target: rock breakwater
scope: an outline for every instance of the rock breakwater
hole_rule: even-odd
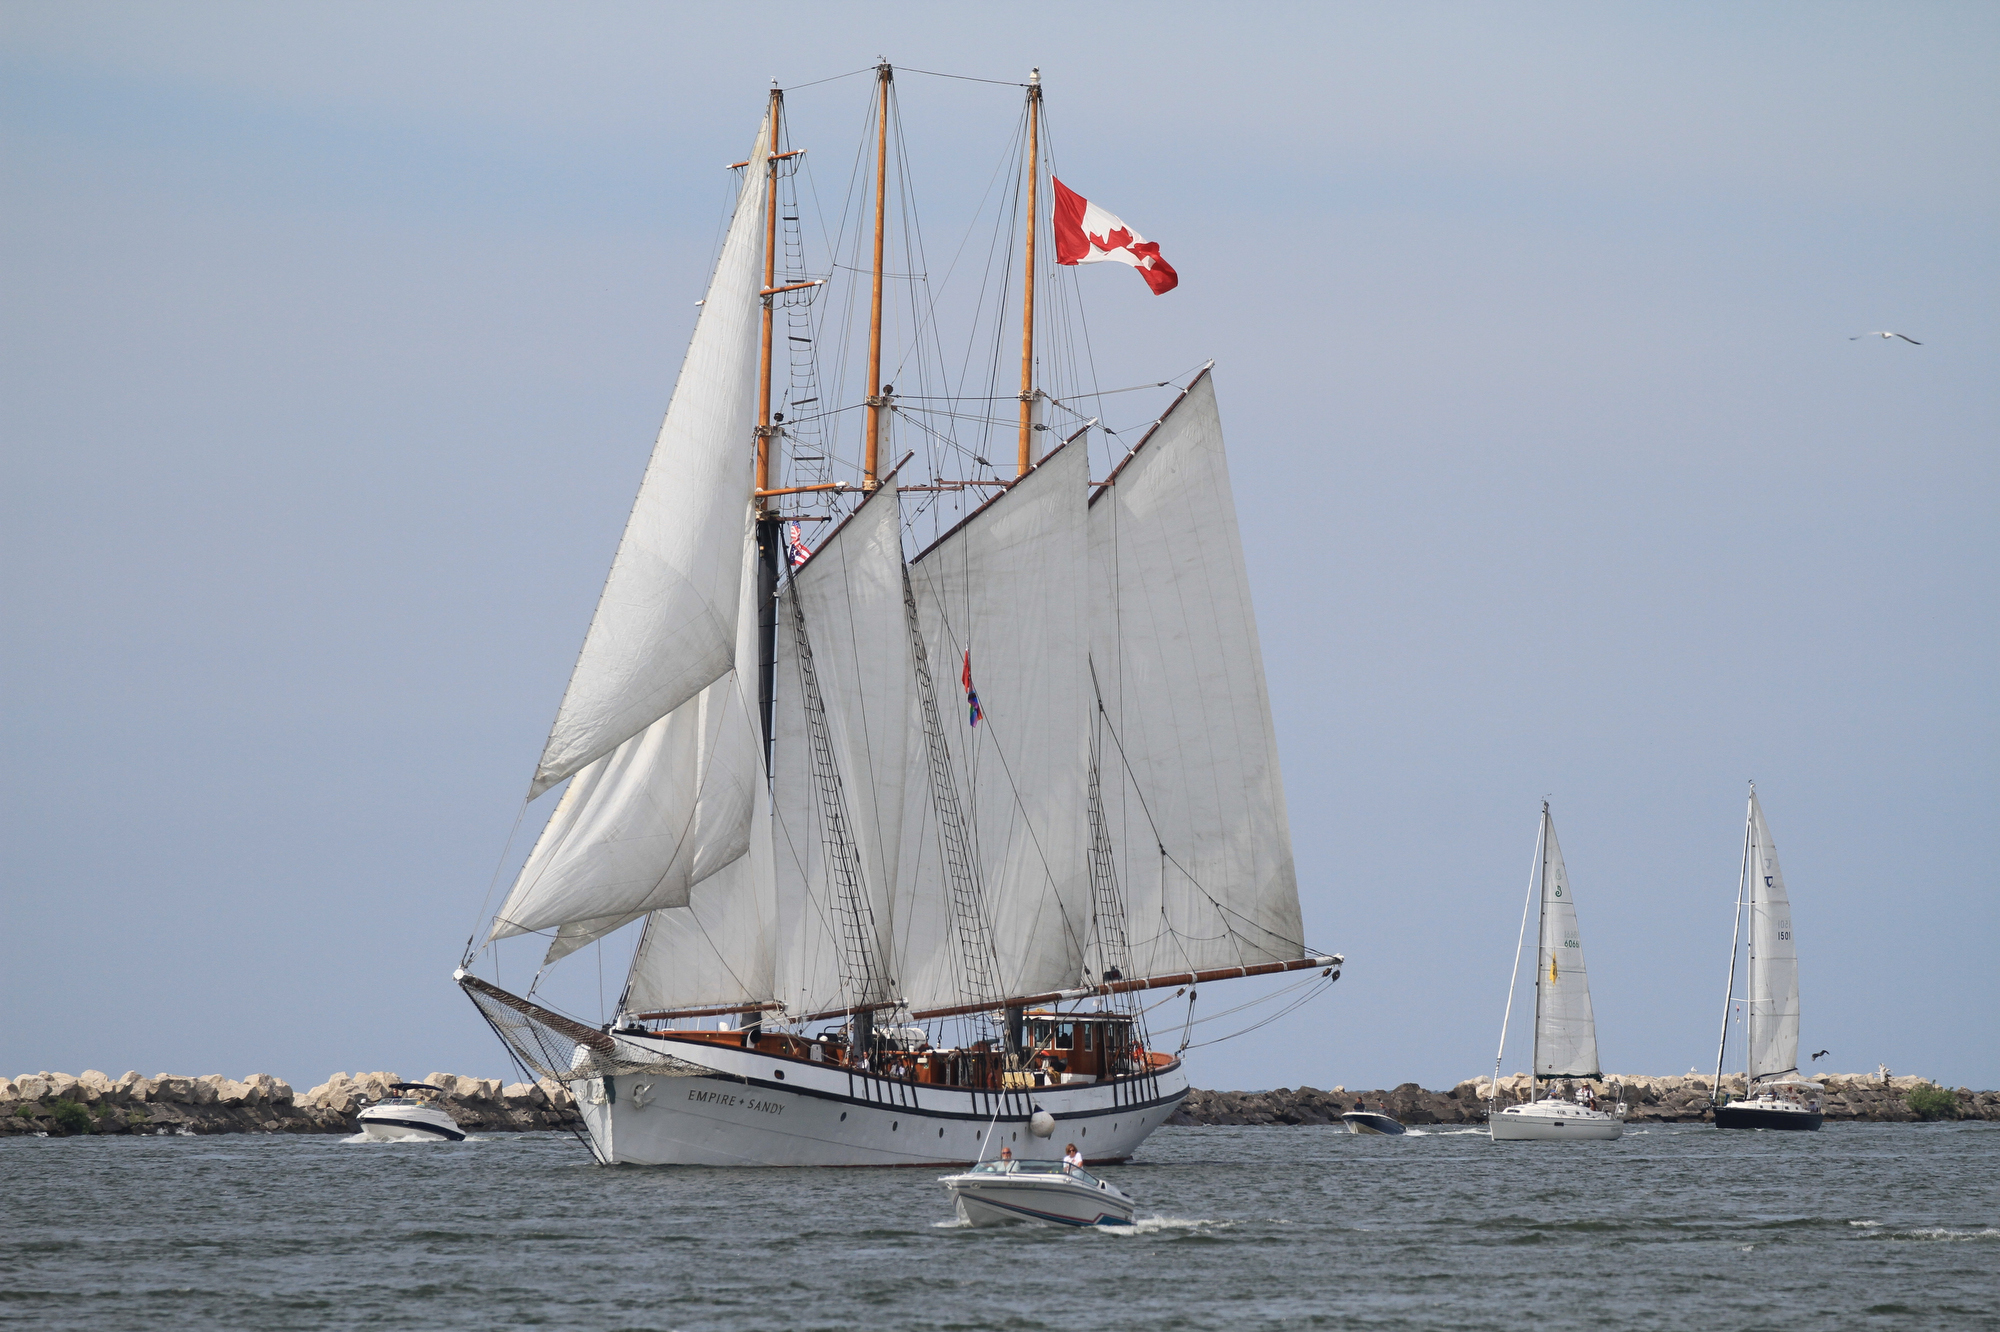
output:
[[[404,1080],[394,1072],[338,1073],[303,1095],[270,1074],[253,1074],[240,1080],[220,1076],[141,1075],[131,1071],[115,1079],[93,1069],[78,1075],[45,1072],[0,1079],[0,1137],[6,1135],[300,1133],[352,1134],[358,1131],[356,1113],[366,1104],[392,1095],[390,1084]],[[574,1098],[566,1087],[547,1080],[503,1086],[500,1081],[433,1072],[423,1081],[439,1090],[433,1099],[468,1132],[507,1132],[571,1128],[576,1122]]]
[[[1448,1091],[1432,1091],[1410,1082],[1391,1089],[1351,1091],[1343,1086],[1324,1091],[1306,1086],[1262,1092],[1224,1092],[1193,1090],[1169,1123],[1192,1125],[1302,1125],[1334,1123],[1360,1099],[1372,1110],[1382,1109],[1409,1125],[1480,1125],[1486,1121],[1491,1078],[1466,1079]],[[1601,1105],[1625,1100],[1630,1123],[1709,1122],[1712,1079],[1698,1076],[1658,1077],[1631,1075],[1594,1082]],[[1896,1077],[1885,1081],[1875,1075],[1829,1075],[1820,1078],[1824,1117],[1829,1121],[1914,1122],[1924,1118],[1910,1103],[1910,1093],[1936,1085],[1920,1077]],[[1955,1104],[1957,1115],[1927,1116],[2000,1121],[2000,1092],[1944,1089]],[[1527,1099],[1528,1077],[1518,1074],[1499,1080],[1499,1101],[1503,1106]],[[1741,1076],[1723,1078],[1723,1092],[1741,1097],[1745,1086]]]

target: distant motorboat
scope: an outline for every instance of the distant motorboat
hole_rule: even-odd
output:
[[[425,1097],[435,1095],[438,1089],[428,1084],[398,1082],[390,1085],[390,1091],[419,1093],[419,1095],[386,1097],[361,1109],[357,1115],[358,1126],[367,1138],[378,1141],[461,1141],[467,1136],[445,1109]]]
[[[1048,1161],[986,1161],[963,1173],[940,1178],[954,1198],[959,1218],[972,1227],[1031,1221],[1057,1226],[1130,1225],[1136,1203],[1126,1194],[1081,1168]]]
[[[1573,897],[1546,800],[1542,809],[1537,870],[1540,904],[1536,977],[1536,1005],[1529,1102],[1489,1111],[1489,1131],[1493,1141],[1615,1140],[1622,1135],[1623,1118],[1584,1102],[1555,1095],[1542,1099],[1541,1079],[1597,1079],[1600,1075],[1594,1018]],[[1512,999],[1512,981],[1492,1090],[1496,1099]],[[1521,939],[1517,941],[1516,973],[1525,939],[1526,911],[1524,907]]]
[[[1822,1126],[1822,1086],[1802,1077],[1797,1066],[1800,1026],[1797,956],[1789,900],[1772,839],[1752,782],[1748,799],[1743,855],[1722,1034],[1711,1098],[1717,1128],[1813,1131]],[[1744,944],[1747,907],[1745,1100],[1722,1101],[1721,1071],[1735,991],[1737,949]]]
[[[1406,1134],[1406,1128],[1402,1123],[1386,1113],[1371,1112],[1358,1108],[1342,1114],[1341,1118],[1350,1134],[1397,1136]]]

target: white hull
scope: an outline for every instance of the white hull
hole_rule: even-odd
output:
[[[1179,1106],[1188,1089],[1179,1061],[1134,1078],[1001,1092],[917,1084],[821,1064],[687,1040],[647,1040],[620,1034],[621,1056],[634,1062],[662,1052],[713,1071],[706,1075],[641,1074],[572,1083],[593,1150],[603,1164],[734,1166],[946,1166],[971,1164],[1008,1146],[1022,1160],[1057,1160],[1072,1140],[1090,1163],[1124,1161]],[[1035,1137],[1026,1121],[1039,1108],[1058,1121],[1050,1139]]]
[[[959,1218],[972,1226],[1033,1222],[1061,1226],[1130,1225],[1135,1205],[1128,1196],[1098,1180],[1088,1183],[1067,1176],[1026,1176],[982,1173],[947,1177],[944,1182],[954,1197]]]
[[[1566,1102],[1541,1101],[1529,1105],[1508,1107],[1490,1119],[1490,1133],[1495,1141],[1615,1140],[1622,1135],[1623,1122],[1610,1113],[1588,1109]]]
[[[358,1126],[367,1138],[378,1141],[462,1141],[467,1135],[444,1110],[431,1105],[406,1102],[391,1102],[372,1105],[361,1110],[357,1115]]]

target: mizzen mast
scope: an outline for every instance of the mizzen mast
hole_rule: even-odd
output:
[[[1025,269],[1023,290],[1022,337],[1017,475],[1025,475],[1034,462],[1032,442],[1035,395],[1033,376],[1038,188],[1039,107],[1042,93],[1038,67],[1032,70],[1027,93],[1028,123],[1027,127],[1028,151]]]

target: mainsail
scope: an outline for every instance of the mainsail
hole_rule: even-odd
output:
[[[1075,987],[1080,981],[1089,914],[1087,783],[1089,710],[1086,612],[1088,458],[1081,444],[1060,448],[917,559],[909,568],[920,630],[940,691],[955,696],[943,729],[963,788],[958,792],[975,831],[974,856],[994,929],[1001,994],[1013,995]],[[951,1003],[956,992],[945,981],[941,930],[920,934],[911,949],[912,1008]],[[969,673],[982,715],[974,725],[963,684]],[[938,879],[913,884],[913,891],[935,899],[944,891]],[[912,799],[931,801],[928,785],[914,790]],[[940,860],[935,852],[920,865],[935,870]]]
[[[1136,975],[1300,958],[1303,932],[1275,734],[1211,374],[1205,370],[1095,496],[1090,507],[1092,674],[1106,735],[1098,748],[1105,817],[1127,907],[1131,968]]]
[[[1751,1081],[1797,1072],[1800,1019],[1797,959],[1790,906],[1772,838],[1753,787],[1750,797],[1748,867],[1750,920],[1748,966],[1748,1076]]]
[[[903,814],[904,750],[912,722],[902,588],[903,564],[898,496],[892,483],[878,490],[815,552],[781,594],[778,606],[773,749],[784,758],[775,766],[773,842],[780,927],[776,993],[793,1014],[879,1004],[896,997],[889,968],[893,905]]]
[[[757,341],[768,173],[746,170],[731,224],[640,490],[531,786],[531,798],[560,782],[678,708],[731,668],[752,461],[743,444],[753,430],[759,359]],[[753,146],[751,161],[765,160],[772,130],[768,116]]]
[[[1590,993],[1573,898],[1551,817],[1545,809],[1541,887],[1540,937],[1538,961],[1534,1072],[1537,1077],[1597,1078],[1600,1074]]]

